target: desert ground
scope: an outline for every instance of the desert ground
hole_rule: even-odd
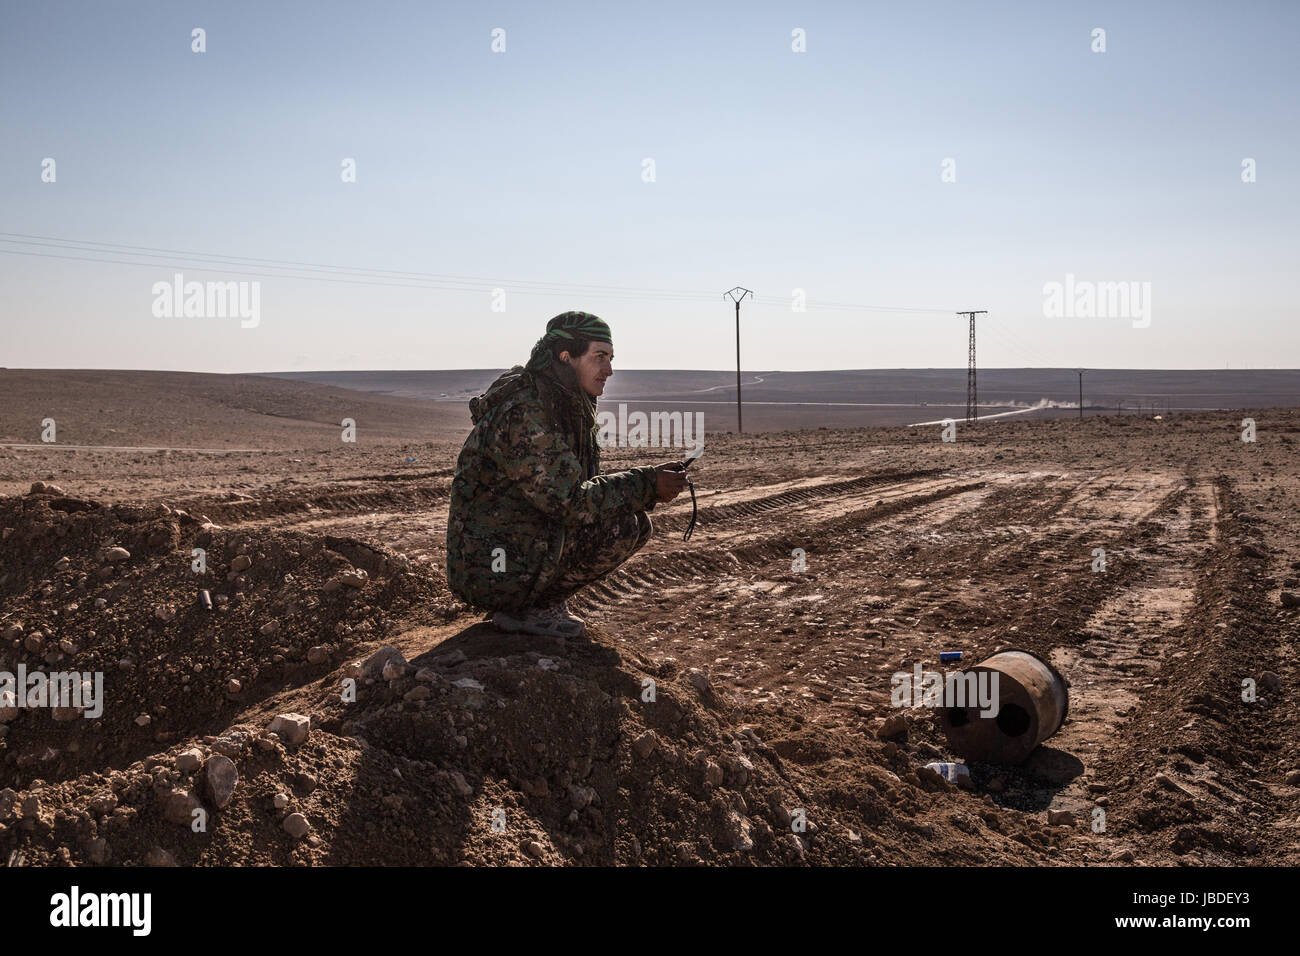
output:
[[[572,641],[503,634],[446,589],[445,528],[454,461],[469,424],[464,404],[257,376],[2,370],[0,390],[0,670],[103,672],[103,716],[36,708],[0,708],[0,852],[10,865],[1045,865],[1272,866],[1300,864],[1297,635],[1300,547],[1294,519],[1300,486],[1300,410],[1285,407],[958,424],[956,442],[941,442],[939,427],[819,427],[815,408],[793,429],[713,435],[695,466],[699,526],[685,543],[690,497],[654,509],[655,537],[631,562],[575,601],[589,634]],[[956,759],[931,709],[891,706],[891,674],[939,668],[939,652],[961,650],[966,665],[1012,645],[1049,658],[1070,683],[1069,716],[1061,730],[1020,766],[970,763],[972,788],[952,787],[923,765]],[[605,471],[679,458],[677,449],[607,449]],[[357,420],[356,442],[340,440],[340,418]],[[43,419],[57,423],[56,442],[39,441]],[[1241,441],[1245,417],[1256,420],[1256,441]]]

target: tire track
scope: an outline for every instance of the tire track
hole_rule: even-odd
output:
[[[1070,683],[1070,720],[1050,742],[1051,749],[1070,752],[1084,763],[1085,773],[1075,778],[1052,798],[1051,807],[1089,816],[1097,796],[1090,791],[1087,775],[1102,751],[1123,745],[1126,718],[1141,712],[1145,703],[1144,692],[1155,688],[1166,662],[1186,657],[1189,651],[1177,649],[1179,634],[1195,603],[1195,568],[1197,560],[1208,551],[1217,534],[1218,504],[1215,489],[1204,481],[1189,480],[1164,506],[1146,510],[1135,526],[1146,524],[1154,515],[1169,512],[1169,517],[1152,541],[1131,559],[1142,566],[1134,581],[1097,607],[1081,630],[1082,643],[1053,647],[1050,659]]]
[[[737,531],[723,541],[693,550],[685,557],[670,551],[638,556],[600,582],[585,590],[577,600],[585,607],[592,607],[603,601],[624,601],[637,597],[652,589],[689,582],[694,589],[716,586],[711,580],[735,568],[764,561],[778,555],[788,556],[795,546],[811,551],[827,540],[843,539],[847,533],[903,513],[914,515],[916,510],[954,496],[961,495],[986,487],[984,481],[951,480],[928,484],[924,489],[904,488],[885,496],[877,494],[875,503],[860,507],[846,507],[844,502],[828,503],[839,506],[831,516],[813,525],[755,535]],[[815,511],[802,516],[805,520],[816,515]],[[729,543],[736,538],[742,539],[739,544]]]

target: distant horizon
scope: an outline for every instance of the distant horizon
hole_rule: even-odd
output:
[[[66,371],[172,372],[189,374],[242,375],[368,374],[391,372],[486,372],[507,370],[513,366],[488,366],[405,368],[394,367],[357,369],[347,368],[283,369],[275,370],[216,372],[193,369],[96,366],[60,367],[50,366],[0,366],[0,371]],[[812,374],[834,372],[929,371],[967,371],[967,366],[899,366],[799,369],[756,368],[742,367],[741,374]],[[1226,367],[1222,368],[1157,366],[1093,366],[1084,368],[1084,372],[1222,372],[1226,371],[1275,372],[1300,371],[1300,367],[1276,366]],[[1029,365],[1025,366],[995,365],[977,367],[977,373],[997,371],[1058,371],[1076,373],[1080,366]],[[613,372],[669,372],[735,374],[736,368],[632,368],[617,366]]]

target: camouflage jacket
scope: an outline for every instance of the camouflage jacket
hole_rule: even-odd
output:
[[[656,499],[656,476],[652,465],[600,476],[598,448],[585,468],[570,438],[546,415],[536,382],[518,365],[497,379],[484,395],[470,402],[473,428],[460,453],[452,483],[447,536],[447,578],[450,589],[471,606],[516,613],[532,606],[557,575],[568,532],[582,523],[591,523],[654,507]]]

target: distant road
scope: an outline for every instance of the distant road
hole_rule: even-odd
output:
[[[698,390],[694,390],[689,394],[695,394],[733,387],[729,385],[719,385]],[[761,377],[756,376],[753,382],[741,384],[751,385],[763,383],[765,380]]]
[[[280,449],[172,447],[166,446],[116,446],[94,445],[72,445],[61,443],[38,443],[32,444],[0,443],[0,447],[23,449],[91,450],[114,451],[138,451],[142,452],[165,451],[190,452],[214,454],[271,452],[279,453]]]
[[[979,415],[979,420],[984,420],[1022,414],[1047,408],[1051,408],[1052,406],[1035,405],[1027,408],[1023,408],[1005,412],[983,415]],[[908,427],[915,427],[937,425],[943,424],[947,419],[910,424]]]
[[[761,401],[745,400],[744,405],[799,406],[887,407],[916,407],[918,403],[912,402],[891,403],[887,402],[806,402],[784,401]],[[698,400],[683,398],[633,397],[604,400],[606,408],[611,402],[620,402],[626,404],[630,402],[646,402],[659,401],[665,404],[694,405],[703,404],[734,405],[732,401]],[[951,407],[964,407],[964,403],[956,401],[947,404]],[[942,406],[946,403],[932,402],[931,405]]]

